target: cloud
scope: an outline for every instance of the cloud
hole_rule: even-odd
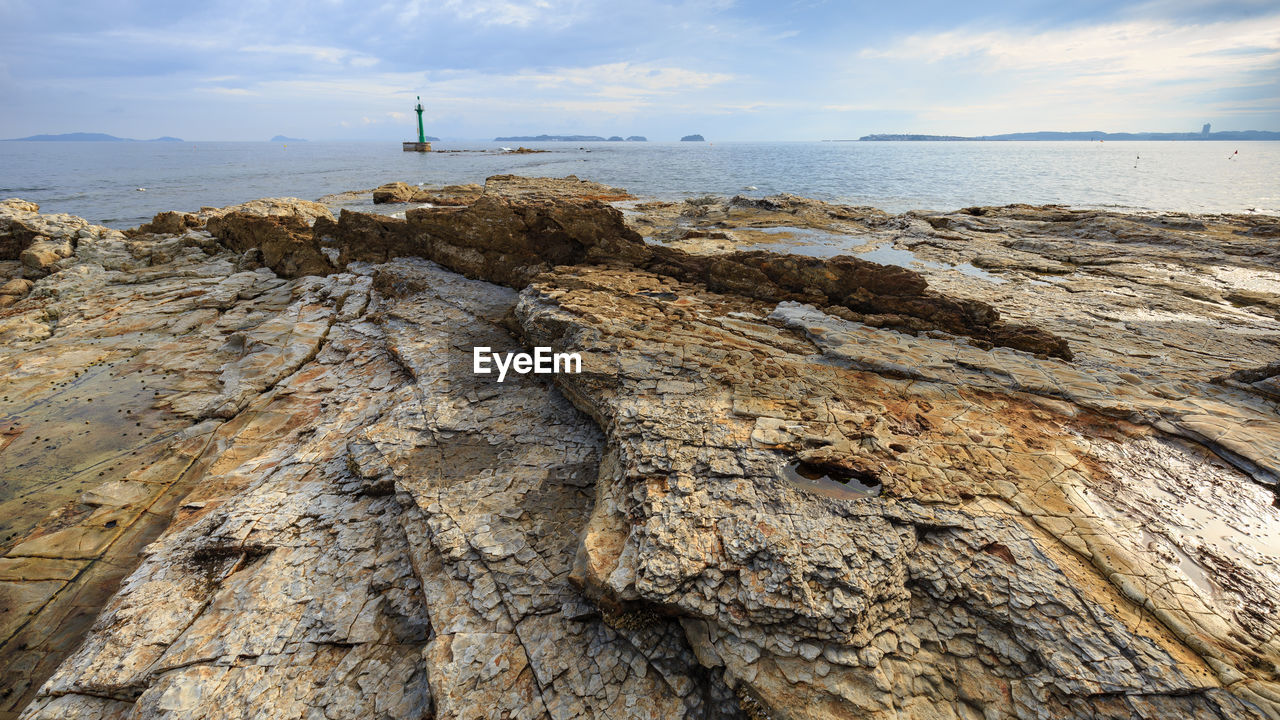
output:
[[[243,88],[225,87],[211,87],[197,88],[197,92],[202,92],[220,95],[235,96],[255,96],[259,93]]]
[[[114,122],[115,134],[247,137],[277,134],[393,137],[396,125],[413,124],[413,96],[421,94],[435,135],[472,137],[528,131],[682,135],[694,130],[725,139],[848,137],[882,130],[973,134],[1046,128],[1126,130],[1186,129],[1209,119],[1217,130],[1280,125],[1280,15],[1274,0],[1124,0],[1118,3],[943,3],[927,0],[858,8],[822,0],[786,0],[780,3],[711,0],[398,0],[361,4],[338,0],[272,0],[171,5],[154,0],[37,4],[36,0],[0,0],[15,21],[0,27],[0,41],[10,50],[0,61],[0,87],[5,88],[6,113],[0,113],[0,137]]]
[[[378,58],[346,48],[295,44],[272,44],[270,45],[249,45],[238,48],[238,52],[245,53],[300,57],[315,62],[341,65],[348,64],[354,67],[371,67],[379,62]]]
[[[975,134],[1038,129],[1167,130],[1190,129],[1199,122],[1236,117],[1252,126],[1268,124],[1265,111],[1246,113],[1234,109],[1236,103],[1275,94],[1274,78],[1280,77],[1280,14],[1213,22],[1176,21],[1172,19],[1120,20],[1038,30],[1012,27],[980,30],[969,28],[906,35],[850,53],[844,65],[845,77],[830,107],[911,113],[914,119],[912,131],[948,134]],[[1272,107],[1270,122],[1280,119],[1280,108]],[[840,97],[857,91],[857,100]]]
[[[305,78],[264,80],[247,86],[257,93],[283,101],[299,98],[328,98],[332,103],[371,106],[405,102],[419,93],[430,112],[437,113],[484,106],[492,111],[521,112],[555,110],[620,114],[636,112],[661,100],[665,106],[673,98],[687,95],[692,103],[697,93],[734,79],[732,75],[677,67],[630,63],[614,63],[588,67],[559,67],[521,70],[511,73],[488,73],[462,69],[443,71],[396,73],[361,73],[337,79],[320,75]],[[398,110],[387,114],[404,117]]]
[[[1051,71],[1073,84],[1084,84],[1100,89],[1173,81],[1223,80],[1249,72],[1280,67],[1280,14],[1263,18],[1203,24],[1176,24],[1169,21],[1124,22],[1038,32],[1025,32],[1013,29],[984,32],[960,30],[907,36],[884,47],[863,49],[857,56],[863,59],[906,60],[933,63],[967,60],[979,71],[1020,74]]]
[[[821,106],[822,110],[841,113],[871,111],[881,109],[881,106],[874,104],[826,104]]]
[[[450,14],[459,19],[484,25],[526,27],[537,24],[564,26],[571,24],[581,3],[576,0],[443,0],[410,0],[399,14],[399,21],[407,23],[423,17],[429,18],[442,11]]]
[[[542,89],[571,89],[602,97],[621,99],[632,99],[702,89],[731,80],[733,76],[721,73],[703,72],[677,67],[660,67],[651,65],[621,62],[580,68],[552,68],[545,70],[528,70],[517,73],[514,78],[522,82],[530,82]]]

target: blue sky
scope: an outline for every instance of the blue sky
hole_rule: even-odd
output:
[[[872,132],[975,134],[1038,130],[1186,131],[1211,121],[1215,129],[1280,129],[1280,5],[1273,0],[1224,2],[944,2],[906,0],[870,3],[803,0],[678,2],[569,0],[414,0],[382,3],[323,0],[187,4],[149,0],[81,2],[0,0],[0,138],[86,130],[137,138],[170,135],[199,140],[262,140],[278,134],[318,139],[408,139],[413,132],[412,104],[422,95],[429,134],[455,139],[529,133],[638,134],[665,141],[696,131],[713,140],[805,140],[853,138]]]

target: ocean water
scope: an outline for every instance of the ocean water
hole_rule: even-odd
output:
[[[388,181],[433,184],[477,182],[498,173],[561,177],[568,174],[623,187],[640,196],[669,199],[712,193],[758,196],[783,192],[898,212],[914,209],[949,210],[972,205],[1024,203],[1162,211],[1280,213],[1280,142],[718,142],[704,143],[544,143],[527,145],[552,152],[527,155],[498,154],[499,143],[435,143],[436,148],[479,152],[407,154],[394,142],[235,143],[231,142],[161,143],[0,142],[0,197],[19,197],[40,203],[44,211],[78,214],[94,222],[120,228],[138,225],[159,211],[228,205],[266,196],[295,196],[313,200],[329,193],[370,188]]]

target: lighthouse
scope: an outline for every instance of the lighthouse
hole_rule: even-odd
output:
[[[423,122],[423,115],[424,109],[421,103],[420,96],[417,97],[418,102],[414,109],[417,115],[418,138],[416,142],[405,142],[401,144],[404,151],[425,152],[431,152],[431,144],[425,140],[425,136]]]

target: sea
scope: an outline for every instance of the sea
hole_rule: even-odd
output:
[[[640,197],[671,200],[707,194],[761,196],[784,192],[846,204],[874,206],[893,213],[911,210],[952,210],[968,206],[1022,203],[1144,211],[1280,214],[1280,142],[1168,141],[906,142],[712,142],[578,142],[522,143],[546,153],[505,155],[500,148],[516,143],[436,142],[433,154],[403,152],[397,142],[0,142],[0,198],[17,197],[39,203],[45,212],[66,212],[115,228],[135,227],[160,211],[230,205],[262,197],[318,198],[343,191],[366,190],[391,180],[428,185],[482,183],[487,176],[506,173],[546,177],[575,176],[624,188]]]

